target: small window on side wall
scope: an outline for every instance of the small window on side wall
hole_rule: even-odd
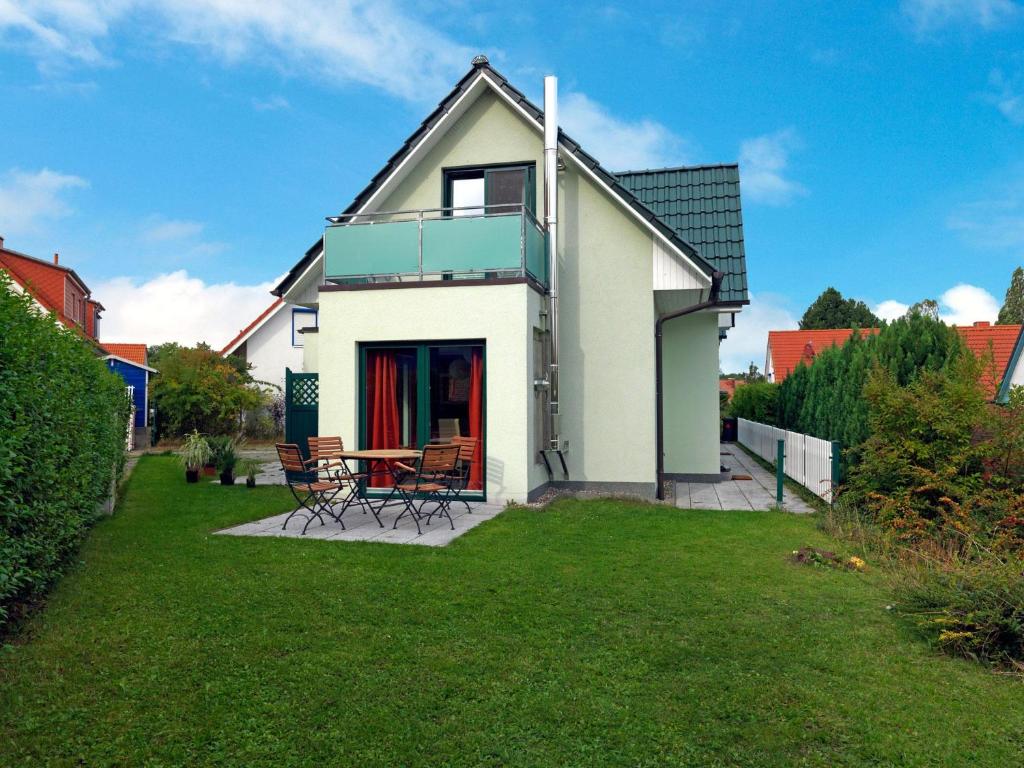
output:
[[[304,334],[299,332],[306,328],[314,328],[318,327],[318,320],[317,311],[312,309],[298,308],[292,309],[292,347],[300,347],[304,346]]]

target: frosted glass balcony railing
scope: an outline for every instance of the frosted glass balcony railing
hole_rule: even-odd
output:
[[[547,288],[545,233],[533,214],[518,204],[466,209],[440,209],[359,214],[331,218],[324,235],[325,280],[336,283],[363,283],[527,277]]]

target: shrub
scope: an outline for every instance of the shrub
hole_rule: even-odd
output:
[[[89,344],[76,333],[60,326],[53,317],[39,314],[28,294],[15,293],[6,274],[0,271],[0,414],[0,576],[0,629],[23,612],[57,577],[109,493],[123,465],[126,429],[130,406],[122,379],[108,371]]]
[[[767,382],[752,382],[736,388],[730,404],[730,415],[735,417],[772,425],[776,424],[779,385]]]
[[[1016,556],[1002,557],[974,543],[965,548],[967,554],[946,558],[921,558],[914,564],[905,568],[898,582],[897,595],[901,610],[913,618],[919,630],[942,650],[948,653],[990,663],[1013,666],[1020,670],[1024,659],[1024,581],[1021,577],[1022,561]]]
[[[859,457],[859,448],[869,437],[868,404],[863,392],[870,373],[876,366],[888,371],[899,386],[907,385],[926,371],[940,371],[959,356],[963,348],[958,335],[954,329],[927,315],[913,313],[884,326],[878,334],[862,337],[856,333],[841,347],[821,351],[810,366],[800,365],[781,383],[778,401],[778,426],[829,440],[837,440],[844,446],[844,464],[855,464]]]
[[[150,393],[168,434],[180,435],[195,429],[204,434],[236,432],[241,426],[243,412],[257,407],[263,403],[266,397],[253,380],[242,362],[240,366],[236,359],[226,359],[204,344],[190,349],[173,344],[154,349],[155,358],[151,362],[161,373],[153,379]]]

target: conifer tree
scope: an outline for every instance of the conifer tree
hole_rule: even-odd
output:
[[[1013,272],[1010,284],[1006,292],[1004,302],[998,315],[997,324],[1001,325],[1024,324],[1024,270],[1019,265]]]

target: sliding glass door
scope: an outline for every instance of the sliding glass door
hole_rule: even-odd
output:
[[[479,441],[474,458],[470,465],[466,497],[483,497],[484,489],[485,425],[484,346],[482,342],[405,343],[365,344],[361,351],[360,446],[370,449],[407,448],[421,449],[429,442],[449,442],[454,437],[475,437]]]

